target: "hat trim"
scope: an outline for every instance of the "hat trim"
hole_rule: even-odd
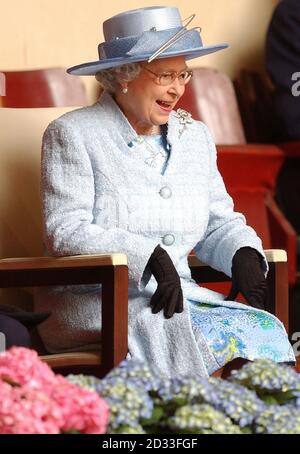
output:
[[[141,55],[129,57],[119,57],[103,60],[99,60],[85,63],[71,67],[67,69],[67,73],[74,75],[95,75],[99,71],[115,67],[120,66],[127,63],[132,63],[146,60],[152,55],[150,53]],[[172,51],[168,51],[159,55],[156,59],[160,59],[175,56],[185,56],[189,59],[196,58],[202,56],[224,49],[228,47],[228,43],[221,43],[215,45],[205,46],[193,49],[193,50]],[[91,67],[93,69],[91,72]]]

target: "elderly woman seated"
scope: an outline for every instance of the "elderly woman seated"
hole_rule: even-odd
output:
[[[295,358],[282,323],[274,316],[265,311],[267,263],[260,240],[253,229],[246,224],[244,216],[235,211],[217,167],[216,149],[208,128],[185,111],[174,109],[193,73],[186,64],[190,59],[223,49],[227,44],[203,46],[197,26],[189,30],[184,27],[177,7],[152,7],[129,11],[110,18],[103,25],[105,41],[99,45],[99,60],[69,68],[68,73],[78,75],[95,75],[104,90],[96,104],[69,112],[50,123],[44,134],[42,161],[42,186],[44,237],[48,254],[56,256],[79,254],[121,252],[127,254],[129,277],[129,320],[128,357],[145,360],[164,375],[189,374],[207,376],[231,361],[240,358],[247,360],[270,358],[279,362],[293,362]],[[40,289],[36,297],[36,309],[44,311],[51,309],[53,315],[40,326],[40,333],[47,349],[52,352],[99,348],[101,325],[99,319],[102,289],[94,286]],[[232,290],[227,297],[199,286],[191,277],[187,259],[192,248],[201,260],[232,277]],[[233,301],[240,290],[249,304]]]

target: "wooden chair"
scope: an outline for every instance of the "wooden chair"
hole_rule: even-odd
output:
[[[41,356],[53,369],[64,374],[82,372],[102,376],[115,366],[127,355],[127,344],[128,271],[126,257],[122,254],[107,254],[56,258],[50,257],[43,257],[42,228],[39,197],[40,153],[42,134],[48,123],[70,109],[65,108],[18,109],[0,108],[0,115],[0,233],[0,257],[7,257],[0,260],[0,299],[11,304],[20,304],[31,310],[30,300],[31,294],[23,290],[42,285],[62,285],[102,283],[102,315],[101,352],[75,352]],[[270,261],[270,270],[268,281],[270,292],[269,309],[279,317],[287,327],[288,323],[287,282],[287,259],[284,251],[267,251],[267,256]],[[201,264],[192,254],[189,261],[193,277],[201,284],[210,281],[229,281],[228,277]],[[5,289],[18,288],[13,302]]]
[[[54,258],[43,257],[29,258],[13,258],[0,260],[0,288],[52,285],[87,284],[102,283],[102,315],[101,348],[101,352],[78,352],[42,355],[41,358],[52,368],[57,372],[64,374],[73,373],[84,373],[102,377],[127,356],[128,294],[128,271],[126,257],[122,254],[103,255],[78,256]],[[269,292],[268,310],[276,315],[284,324],[288,331],[288,300],[287,257],[285,251],[279,250],[265,250],[270,269],[267,280]],[[217,282],[230,281],[229,277],[203,264],[195,256],[189,255],[189,261],[192,277],[198,282]],[[218,375],[227,376],[231,367],[235,367],[235,362],[218,371]]]
[[[21,287],[32,287],[50,285],[93,284],[101,283],[102,308],[101,352],[79,352],[45,355],[40,356],[48,365],[58,372],[65,374],[72,373],[84,373],[103,376],[119,363],[127,355],[128,279],[127,257],[123,254],[100,255],[64,257],[60,258],[45,257],[6,259],[0,260],[0,288]]]
[[[296,281],[297,238],[294,230],[277,205],[275,200],[276,180],[284,160],[283,151],[275,145],[247,144],[238,104],[232,81],[224,74],[214,69],[208,68],[193,68],[193,77],[178,105],[184,109],[192,113],[195,119],[203,121],[210,129],[218,147],[218,164],[228,192],[233,198],[237,211],[241,211],[245,215],[248,224],[254,228],[262,239],[264,249],[279,248],[287,251],[288,257],[289,282],[292,286]]]
[[[45,68],[41,69],[12,71],[2,71],[2,78],[5,78],[5,96],[0,94],[0,106],[14,108],[30,108],[62,106],[78,106],[87,104],[87,98],[84,85],[79,77],[67,74],[65,68]]]

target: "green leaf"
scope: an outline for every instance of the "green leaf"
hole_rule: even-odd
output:
[[[295,398],[293,391],[291,390],[289,390],[285,392],[276,393],[278,394],[273,394],[273,396],[276,400],[278,404],[282,405],[291,400]]]
[[[263,395],[259,397],[268,405],[276,405],[277,403],[276,397],[275,399],[274,396],[268,395]]]
[[[162,407],[154,407],[151,417],[147,419],[142,417],[140,422],[143,427],[145,426],[152,425],[160,421],[163,416],[164,416],[164,412]]]

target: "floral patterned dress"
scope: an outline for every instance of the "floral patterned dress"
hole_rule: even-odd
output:
[[[227,307],[204,303],[188,299],[192,328],[196,338],[201,339],[205,338],[211,354],[207,359],[206,367],[209,374],[222,367],[227,363],[236,358],[242,358],[250,360],[265,358],[278,362],[289,362],[294,363],[295,359],[294,353],[282,324],[275,316],[264,311],[253,310],[249,305],[249,310]],[[162,135],[153,135],[151,136],[139,136],[132,142],[128,144],[134,153],[138,153],[141,158],[148,165],[156,169],[163,175],[168,161],[170,151],[168,147],[164,147]],[[199,340],[199,349],[202,346]]]

